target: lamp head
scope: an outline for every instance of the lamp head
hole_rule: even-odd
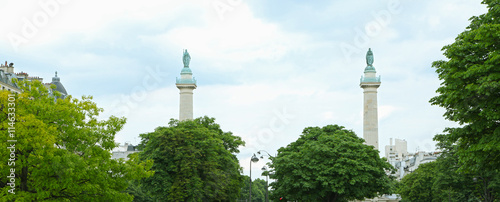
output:
[[[254,162],[254,163],[259,161],[259,160],[254,153],[252,157],[251,156],[251,161]]]

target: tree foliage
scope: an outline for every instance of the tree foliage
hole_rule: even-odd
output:
[[[6,91],[0,91],[0,147],[5,148],[0,150],[0,176],[9,176],[11,169],[15,169],[15,187],[8,186],[9,178],[1,177],[0,184],[2,201],[132,201],[132,196],[123,192],[127,187],[129,180],[146,177],[151,173],[147,172],[150,162],[139,163],[137,159],[127,161],[111,159],[111,150],[115,147],[114,136],[122,127],[125,123],[125,118],[119,118],[112,116],[106,120],[101,120],[97,118],[102,109],[97,107],[90,97],[84,97],[80,100],[68,96],[64,99],[55,99],[59,94],[55,90],[53,95],[38,81],[28,82],[24,81],[16,82],[21,88],[23,93],[16,94]],[[11,151],[15,156],[15,164],[9,166]],[[5,149],[14,146],[15,150]],[[7,142],[12,139],[18,142]],[[14,195],[7,190],[15,191]]]
[[[499,199],[500,195],[500,173],[495,170],[470,170],[466,171],[460,169],[459,152],[458,154],[459,149],[458,145],[449,140],[450,136],[446,134],[440,134],[435,136],[434,140],[438,142],[437,147],[443,152],[436,161],[438,165],[438,170],[435,171],[436,179],[433,184],[438,187],[435,189],[440,189],[442,193],[447,192],[448,199],[452,199],[455,201],[468,201],[474,199],[479,199],[483,201],[494,201]]]
[[[393,170],[392,166],[379,156],[378,151],[371,146],[365,145],[363,139],[356,136],[354,132],[337,125],[329,125],[322,128],[312,127],[305,128],[299,139],[285,147],[280,148],[276,157],[272,158],[273,178],[278,180],[270,184],[274,190],[272,196],[275,199],[282,197],[287,200],[322,201],[347,201],[357,199],[371,198],[383,194],[390,193],[391,184],[393,180],[385,172]]]
[[[226,201],[238,199],[243,180],[238,160],[234,154],[239,152],[238,147],[245,144],[240,137],[235,136],[230,132],[223,132],[213,118],[202,117],[194,120],[180,121],[172,119],[167,127],[157,127],[153,133],[141,134],[142,141],[138,148],[143,149],[139,157],[144,160],[154,160],[153,169],[155,173],[152,177],[142,180],[144,187],[152,193],[155,199],[163,201]]]
[[[258,178],[252,181],[252,201],[259,202],[265,202],[266,186],[266,181],[262,179]],[[240,195],[239,197],[239,201],[245,201],[249,199],[249,193],[250,181],[249,183],[250,177],[245,175],[244,178],[244,185],[241,189]]]
[[[450,128],[446,129],[447,134],[436,137],[440,142],[456,146],[456,155],[458,159],[458,171],[477,175],[483,183],[485,188],[483,196],[485,201],[493,201],[500,196],[495,195],[495,176],[499,176],[500,160],[500,67],[500,0],[482,0],[488,8],[488,12],[479,16],[475,16],[470,19],[471,23],[464,32],[458,35],[454,43],[443,47],[444,53],[448,60],[434,61],[433,66],[436,70],[442,83],[437,90],[438,96],[433,97],[430,101],[433,105],[437,105],[446,109],[445,118],[459,123],[462,127]]]
[[[397,193],[401,195],[402,199],[406,201],[451,201],[455,202],[470,201],[496,201],[495,197],[500,191],[499,187],[500,175],[485,171],[471,172],[466,173],[459,170],[459,162],[457,154],[458,146],[444,140],[449,137],[446,135],[437,135],[434,139],[440,141],[437,146],[442,152],[436,161],[420,165],[414,172],[407,175],[401,180],[397,189]],[[484,179],[492,179],[487,184]]]
[[[436,162],[431,162],[422,165],[412,173],[408,174],[401,180],[400,185],[397,190],[397,193],[401,195],[402,199],[410,201],[417,201],[425,202],[440,201],[436,194],[435,190],[433,190],[434,174],[433,172],[436,170]]]
[[[457,153],[459,157],[461,170],[468,171],[491,170],[498,170],[500,164],[500,74],[500,0],[484,0],[483,4],[487,4],[488,12],[482,15],[471,17],[470,24],[465,31],[458,35],[454,43],[443,47],[444,53],[448,60],[434,61],[433,66],[436,70],[442,83],[437,90],[438,96],[433,97],[430,101],[433,105],[437,105],[446,109],[444,117],[449,120],[457,122],[463,127],[445,129],[449,134],[447,140],[458,145]]]
[[[478,197],[479,193],[478,191],[480,187],[479,185],[473,182],[473,177],[470,175],[460,174],[456,172],[446,164],[448,161],[444,159],[441,159],[436,161],[427,163],[420,165],[418,169],[411,173],[406,175],[401,181],[396,191],[402,197],[403,201],[428,202],[435,202],[448,201],[452,202],[473,201],[479,201]]]

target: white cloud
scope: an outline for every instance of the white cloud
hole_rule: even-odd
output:
[[[242,64],[258,60],[276,60],[282,57],[294,48],[292,44],[302,44],[305,39],[303,36],[291,33],[285,33],[278,28],[275,24],[267,23],[253,16],[252,11],[245,5],[238,6],[238,12],[223,20],[207,18],[202,26],[184,26],[172,29],[160,35],[142,37],[144,41],[154,42],[171,47],[184,47],[193,53],[204,59],[208,59],[216,65],[211,66],[222,70],[235,70],[242,68]]]
[[[2,21],[0,57],[27,66],[16,66],[16,71],[48,72],[51,77],[55,69],[62,69],[60,76],[68,91],[78,97],[82,94],[95,95],[96,102],[106,110],[104,117],[127,109],[128,124],[117,136],[117,141],[138,143],[138,134],[152,131],[158,126],[166,125],[169,119],[178,117],[178,90],[173,83],[181,68],[181,51],[184,47],[191,52],[193,73],[199,84],[194,93],[194,117],[206,115],[216,118],[222,129],[240,136],[248,143],[239,156],[247,174],[250,155],[262,148],[273,154],[277,149],[297,139],[305,127],[338,124],[353,130],[362,138],[362,90],[358,86],[365,64],[365,52],[370,46],[374,52],[376,72],[383,77],[379,92],[379,147],[383,148],[390,138],[407,139],[409,151],[433,149],[432,137],[447,126],[455,125],[442,119],[443,109],[431,106],[428,102],[439,85],[439,81],[430,66],[433,61],[444,58],[440,49],[451,42],[467,26],[469,17],[484,12],[484,7],[478,1],[444,1],[423,3],[416,6],[410,2],[401,2],[402,13],[392,16],[391,22],[365,44],[357,48],[362,51],[353,55],[349,63],[338,47],[342,42],[352,43],[356,36],[354,30],[375,19],[369,12],[385,8],[385,4],[370,2],[336,2],[324,8],[311,6],[321,19],[301,21],[307,17],[298,9],[288,11],[276,10],[264,15],[247,4],[260,3],[242,1],[227,11],[221,19],[212,1],[169,1],[153,0],[144,2],[91,0],[87,1],[72,1],[60,6],[58,13],[17,51],[12,49],[6,36],[11,32],[21,34],[23,18],[32,19],[38,12],[45,12],[36,2],[0,1],[0,13],[10,19]],[[148,74],[146,67],[162,66],[161,79],[154,88],[145,88],[143,81]],[[145,99],[131,100],[136,93],[144,94]],[[280,119],[280,113],[294,118]],[[261,164],[255,164],[256,174]],[[282,16],[299,16],[291,19]],[[179,70],[171,74],[178,66]]]
[[[378,116],[379,120],[385,119],[386,118],[390,116],[394,111],[398,110],[398,108],[394,106],[386,105],[380,105],[378,108]]]

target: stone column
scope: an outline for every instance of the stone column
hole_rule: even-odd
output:
[[[379,149],[378,142],[378,116],[377,107],[378,109],[377,100],[377,90],[381,83],[380,78],[376,76],[376,69],[372,66],[373,60],[373,54],[370,48],[367,54],[367,66],[364,72],[364,77],[362,77],[360,83],[360,87],[364,89],[363,128],[363,137],[368,145],[374,146],[377,150]]]
[[[196,87],[196,85],[181,85],[177,84],[176,86],[180,91],[180,96],[179,115],[179,119],[180,121],[187,120],[192,120],[193,118],[193,91]]]
[[[362,88],[364,89],[364,98],[363,121],[363,137],[368,145],[373,145],[378,151],[378,123],[377,100],[377,89],[381,83],[379,81],[378,85],[374,85],[362,84]]]
[[[177,78],[176,85],[180,92],[179,118],[180,121],[187,120],[193,120],[193,90],[196,89],[196,80],[192,76],[192,72],[189,65],[191,58],[187,50],[184,50],[183,61],[184,67],[181,71],[181,79]]]

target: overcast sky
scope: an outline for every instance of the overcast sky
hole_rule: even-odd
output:
[[[174,83],[182,68],[182,50],[187,49],[192,57],[190,65],[198,86],[194,93],[194,115],[215,117],[221,128],[242,137],[247,143],[238,156],[247,176],[251,154],[259,150],[265,150],[274,155],[278,149],[296,140],[305,127],[335,124],[344,126],[362,137],[363,90],[359,86],[360,78],[366,65],[365,56],[369,47],[374,53],[374,65],[383,82],[378,90],[379,122],[379,146],[382,153],[390,138],[406,139],[409,152],[436,150],[432,137],[447,127],[457,125],[442,118],[444,109],[428,104],[440,83],[431,65],[433,61],[443,59],[441,48],[453,42],[455,37],[467,28],[469,18],[486,12],[486,7],[477,0],[401,1],[396,0],[368,1],[283,1],[246,0],[120,1],[116,0],[100,1],[44,0],[34,1],[0,0],[0,11],[4,19],[0,23],[0,61],[14,62],[16,72],[26,72],[33,76],[43,77],[45,82],[50,82],[56,70],[69,94],[78,97],[92,95],[96,103],[105,110],[103,117],[113,115],[127,117],[127,124],[116,137],[117,142],[140,143],[139,134],[153,131],[157,126],[165,126],[171,118],[178,118],[179,93]],[[266,159],[251,165],[258,177]]]

